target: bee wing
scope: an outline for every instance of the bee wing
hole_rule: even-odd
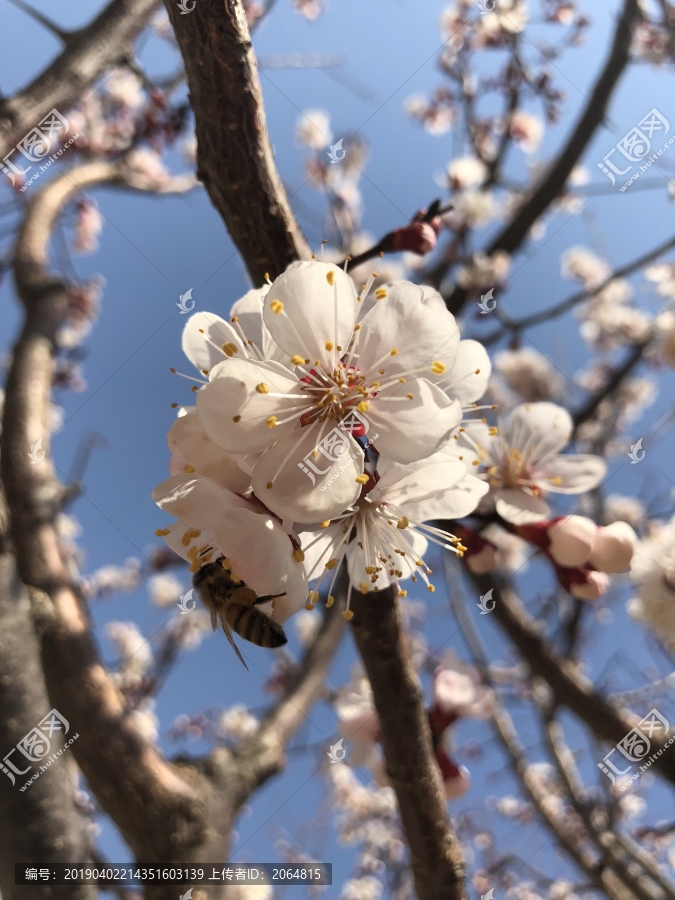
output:
[[[229,642],[233,648],[237,656],[248,672],[248,667],[234,640],[230,629],[223,617],[222,622],[223,630]]]
[[[210,610],[212,629],[214,631],[216,631],[218,626],[218,614],[215,607],[211,606]]]

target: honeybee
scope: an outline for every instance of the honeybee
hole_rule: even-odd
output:
[[[245,640],[262,647],[275,648],[287,644],[287,637],[282,627],[265,613],[255,607],[286,594],[285,592],[274,595],[266,595],[258,596],[255,591],[241,583],[234,582],[230,572],[221,565],[220,561],[204,564],[193,576],[193,584],[206,608],[210,611],[213,630],[217,629],[219,619],[226,636],[243,665],[248,668],[232,636],[232,630]]]

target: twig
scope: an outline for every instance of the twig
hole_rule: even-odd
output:
[[[571,172],[592,139],[597,129],[605,119],[608,104],[612,94],[629,60],[630,47],[634,23],[641,14],[637,0],[624,0],[622,11],[614,34],[611,51],[596,82],[586,105],[569,139],[558,156],[531,191],[528,200],[518,208],[510,221],[494,239],[485,252],[490,255],[501,249],[513,255],[526,238],[532,226],[563,190]],[[467,298],[467,290],[456,285],[446,299],[446,304],[451,312],[458,313]]]

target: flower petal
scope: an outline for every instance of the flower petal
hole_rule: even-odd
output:
[[[151,496],[160,508],[179,519],[185,520],[189,525],[199,529],[212,529],[222,518],[230,515],[240,509],[251,509],[251,503],[210,479],[203,476],[183,474],[173,476],[158,485],[152,492]]]
[[[189,318],[184,328],[182,336],[182,349],[186,356],[200,372],[210,372],[215,366],[228,358],[224,350],[220,349],[225,344],[232,345],[228,348],[235,357],[245,358],[249,355],[237,333],[231,325],[219,316],[208,312],[198,312]]]
[[[440,492],[422,501],[402,505],[402,511],[411,521],[422,522],[439,519],[459,519],[467,516],[474,512],[480,501],[489,492],[489,484],[467,473],[454,487]]]
[[[599,457],[592,455],[558,455],[548,459],[543,465],[537,466],[532,478],[533,483],[542,489],[547,491],[565,494],[577,494],[593,489],[606,475],[607,467],[604,461]]]
[[[245,509],[238,509],[231,515],[222,519],[213,530],[214,539],[219,550],[230,559],[232,571],[259,595],[270,595],[286,592],[284,596],[277,598],[274,603],[275,619],[281,624],[305,604],[307,597],[307,582],[304,565],[293,557],[293,546],[288,536],[276,520],[269,515]]]
[[[262,455],[253,472],[253,487],[257,497],[285,521],[311,524],[329,519],[340,514],[355,502],[361,492],[361,485],[355,479],[363,473],[364,456],[360,447],[349,433],[336,427],[329,430],[325,423],[318,423],[297,430],[276,443]]]
[[[505,420],[501,420],[499,424],[501,442],[504,446],[513,447],[526,454],[529,464],[535,466],[553,456],[566,446],[571,436],[573,425],[570,414],[564,408],[549,402],[525,403],[515,408]]]
[[[384,501],[393,505],[420,503],[442,491],[454,488],[467,473],[467,468],[464,463],[453,460],[443,453],[438,453],[412,464],[406,465],[395,463],[389,466],[369,495],[372,501]]]
[[[267,286],[263,288],[250,290],[232,306],[231,317],[237,317],[247,339],[252,341],[261,352],[266,360],[275,360],[289,367],[289,356],[275,343],[263,321],[263,309],[264,299],[270,287]]]
[[[369,402],[369,409],[365,415],[377,437],[369,431],[369,437],[382,455],[399,463],[410,463],[433,454],[447,438],[451,430],[458,425],[462,417],[461,405],[457,400],[451,400],[438,386],[423,378],[410,378],[404,385],[396,384],[384,389]]]
[[[325,529],[301,532],[299,537],[305,556],[304,560],[308,581],[313,581],[324,573],[326,563],[336,556],[341,542],[345,539],[342,521],[338,521]]]
[[[546,519],[550,512],[550,507],[541,499],[525,491],[513,488],[498,490],[495,494],[495,507],[497,512],[504,520],[517,525],[525,525]]]
[[[240,454],[260,452],[275,441],[290,433],[296,427],[297,419],[270,428],[267,423],[272,415],[281,418],[306,402],[300,392],[297,378],[277,362],[267,361],[229,359],[212,369],[210,383],[197,393],[197,406],[200,421],[207,436],[229,453]],[[267,387],[267,392],[261,392],[260,385]]]
[[[359,368],[362,372],[375,367],[384,369],[385,378],[410,371],[431,380],[437,380],[451,371],[455,363],[460,337],[455,319],[447,309],[440,294],[431,288],[418,286],[407,282],[401,282],[385,289],[388,293],[362,319],[359,334]],[[442,364],[446,371],[437,376],[432,373],[431,366],[436,361]],[[391,356],[392,350],[398,351]]]
[[[330,369],[335,363],[338,345],[345,353],[351,339],[356,315],[356,295],[352,280],[344,271],[333,264],[316,261],[293,262],[273,283],[265,297],[263,319],[273,339],[289,358],[298,355],[320,363]],[[334,349],[327,350],[327,343]]]
[[[200,422],[196,407],[191,407],[173,423],[167,435],[168,448],[173,454],[177,454],[199,474],[205,475],[222,484],[233,492],[241,494],[251,489],[251,479],[223,449],[208,439],[204,432]]]
[[[461,340],[458,346],[455,364],[448,379],[439,382],[443,389],[450,397],[458,399],[463,406],[478,401],[485,393],[491,373],[491,363],[486,350],[479,342],[472,340]]]

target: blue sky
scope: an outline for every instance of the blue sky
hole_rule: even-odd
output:
[[[171,402],[189,402],[188,389],[169,374],[169,366],[182,367],[180,336],[184,321],[175,304],[190,286],[197,308],[223,314],[248,287],[247,276],[220,219],[201,189],[181,198],[150,198],[102,189],[94,194],[105,220],[98,253],[74,261],[82,278],[101,273],[106,279],[101,315],[85,349],[86,392],[57,397],[65,410],[66,427],[55,438],[51,449],[60,472],[67,473],[79,442],[93,429],[105,437],[108,447],[95,453],[86,476],[86,492],[72,510],[84,528],[85,572],[144,553],[164,519],[149,498],[151,488],[166,476],[168,457],[164,436],[174,418]],[[376,237],[402,224],[440,192],[434,178],[459,149],[452,133],[433,138],[403,114],[403,100],[443,83],[435,62],[441,43],[438,22],[443,4],[429,0],[332,1],[319,23],[308,23],[292,11],[288,0],[280,0],[253,39],[258,56],[301,52],[344,53],[347,72],[374,92],[373,102],[362,100],[318,70],[264,70],[261,81],[277,164],[290,193],[300,189],[292,202],[312,246],[321,243],[322,196],[304,184],[303,153],[294,142],[294,125],[302,109],[321,107],[330,113],[335,137],[357,131],[369,141],[369,155],[363,183],[364,227]],[[571,294],[575,286],[560,279],[560,253],[576,243],[601,250],[618,266],[665,239],[675,223],[674,208],[663,192],[636,191],[591,198],[580,216],[556,215],[542,241],[530,243],[514,266],[502,309],[518,316]],[[162,725],[161,745],[169,754],[177,749],[165,735],[176,715],[245,702],[255,709],[267,703],[261,687],[270,662],[266,652],[253,647],[249,655],[260,670],[245,674],[221,635],[213,635],[178,664],[157,701]],[[277,827],[309,841],[327,823],[316,817],[324,787],[315,756],[292,754],[288,770],[253,798],[251,814],[240,821],[236,860],[274,861],[271,845]],[[465,721],[457,727],[458,758],[471,768],[475,786],[452,810],[470,810],[499,832],[504,847],[512,845],[551,876],[570,871],[569,863],[554,852],[537,822],[522,831],[487,812],[486,796],[513,792],[513,784],[487,726]],[[644,65],[625,75],[611,105],[606,128],[600,129],[584,160],[596,185],[608,183],[596,166],[613,144],[654,106],[675,123],[671,75]],[[539,157],[546,160],[556,150],[587,95],[607,46],[618,2],[595,1],[587,42],[556,63],[556,80],[566,94],[560,124],[548,130]],[[626,687],[640,684],[636,669],[666,665],[624,613],[625,590],[617,589],[609,603],[614,624],[592,623],[589,675],[612,674]],[[1,0],[0,89],[9,95],[37,72],[56,51],[55,39],[6,1]],[[662,498],[659,509],[668,508],[673,478],[671,435],[654,447],[644,465],[631,467],[625,458],[614,461],[609,491]],[[114,652],[101,627],[111,619],[132,620],[150,637],[166,618],[142,589],[97,603],[92,610],[105,657],[112,662]],[[570,317],[533,329],[528,338],[571,380],[588,356]],[[441,591],[429,605],[426,630],[431,646],[451,646],[467,656]],[[337,845],[328,826],[320,857],[334,864],[335,883],[324,895],[333,900],[349,871],[351,852]],[[54,5],[42,0],[35,5],[70,28],[90,19],[99,4],[72,0],[54,13]],[[633,427],[635,440],[670,407],[674,373],[660,372],[660,398]],[[4,324],[1,351],[7,351],[20,318],[9,278],[0,287],[0,308]],[[336,731],[333,713],[317,704],[300,742],[327,741]],[[178,59],[165,43],[153,38],[139,56],[152,72],[171,71]],[[102,818],[101,846],[110,860],[122,862],[130,855],[113,828]],[[494,661],[511,659],[511,652],[486,616],[478,622]],[[549,585],[540,565],[534,563],[517,579],[526,600]],[[329,681],[335,686],[344,681],[355,652],[348,639],[339,654]],[[475,738],[485,747],[484,758],[466,762],[460,748]],[[539,739],[522,713],[514,714],[527,746],[534,747]],[[514,149],[508,165],[514,178],[524,175],[525,157]],[[295,886],[277,896],[304,897],[305,890]],[[168,157],[175,171],[185,167],[177,153]],[[207,748],[198,742],[180,748],[198,754]],[[645,292],[639,301],[653,311],[655,299]],[[590,777],[596,761],[583,757],[584,772]],[[584,399],[569,379],[570,397]],[[664,164],[675,168],[675,148]]]

